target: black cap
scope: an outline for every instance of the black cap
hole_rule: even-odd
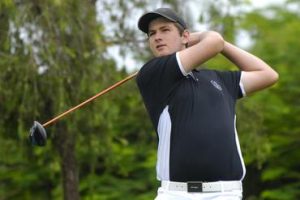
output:
[[[150,22],[154,19],[158,17],[163,17],[173,22],[177,22],[179,24],[185,29],[187,28],[187,26],[183,19],[178,16],[174,11],[168,8],[160,8],[153,11],[149,12],[148,12],[141,16],[138,22],[138,28],[145,33],[148,33],[148,27]]]

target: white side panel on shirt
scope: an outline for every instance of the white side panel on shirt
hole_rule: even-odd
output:
[[[159,140],[157,156],[157,165],[156,163],[157,179],[160,180],[169,180],[169,169],[170,151],[170,147],[171,127],[171,120],[170,115],[168,111],[168,106],[166,106],[160,116],[158,125],[157,129]]]

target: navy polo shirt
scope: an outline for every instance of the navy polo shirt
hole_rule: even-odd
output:
[[[158,136],[157,173],[158,180],[165,180],[185,182],[188,181],[206,181],[239,180],[243,179],[245,173],[245,169],[241,153],[235,125],[235,108],[236,100],[244,95],[240,86],[241,71],[220,71],[203,69],[199,70],[194,70],[188,74],[184,72],[179,59],[176,53],[171,55],[155,58],[146,63],[139,72],[136,80],[146,108]]]

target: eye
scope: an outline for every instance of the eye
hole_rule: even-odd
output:
[[[149,37],[154,35],[155,33],[156,32],[152,32],[152,31],[148,33],[148,35]]]

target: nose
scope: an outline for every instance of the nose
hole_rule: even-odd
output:
[[[154,35],[154,40],[157,42],[161,40],[162,40],[161,34],[158,32]]]

